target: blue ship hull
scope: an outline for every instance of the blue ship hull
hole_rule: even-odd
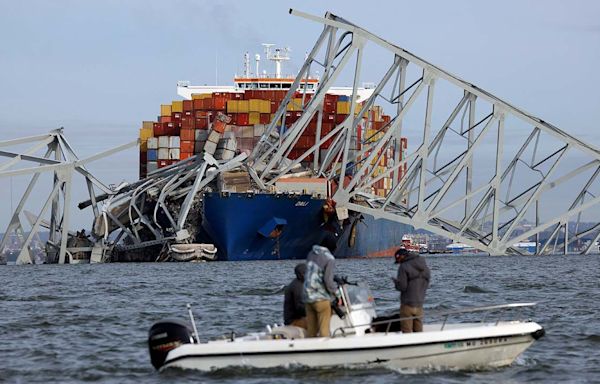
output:
[[[219,250],[217,256],[218,260],[257,260],[304,259],[313,245],[319,243],[328,227],[323,224],[322,208],[325,200],[306,195],[286,195],[230,193],[204,193],[202,227]],[[411,227],[386,220],[375,220],[366,216],[364,221],[356,223],[356,230],[352,232],[352,222],[348,222],[343,228],[337,228],[341,235],[336,253],[337,258],[390,256],[401,242],[402,235],[410,231]],[[278,225],[283,229],[279,235],[276,230]]]

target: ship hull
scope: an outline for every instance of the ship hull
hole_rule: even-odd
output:
[[[205,193],[203,200],[202,228],[218,248],[217,259],[233,261],[240,260],[255,260],[304,259],[314,244],[318,244],[327,230],[340,233],[336,258],[355,257],[370,257],[391,256],[401,243],[402,235],[410,231],[410,226],[385,220],[375,220],[368,216],[356,225],[355,231],[351,231],[352,222],[347,222],[344,227],[333,228],[323,223],[322,208],[326,200],[306,195],[223,193]],[[281,234],[271,233],[271,225],[283,222]]]

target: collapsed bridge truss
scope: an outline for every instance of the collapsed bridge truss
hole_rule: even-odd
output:
[[[537,253],[564,252],[587,236],[587,246],[577,248],[583,253],[589,253],[600,236],[600,224],[598,220],[600,153],[595,147],[520,109],[344,19],[329,13],[322,18],[290,9],[291,14],[323,24],[323,30],[305,61],[292,86],[292,91],[317,68],[323,71],[319,88],[311,98],[304,97],[302,116],[274,144],[266,139],[284,125],[286,106],[292,101],[293,91],[289,92],[264,136],[249,158],[259,183],[269,186],[288,173],[300,162],[313,159],[313,171],[319,176],[335,180],[339,186],[333,198],[339,207],[421,228],[492,254],[521,253],[515,244],[535,237]],[[361,70],[368,64],[368,51],[373,47],[378,50],[377,62],[388,59],[388,66],[376,84],[371,97],[361,105],[352,103],[349,116],[331,132],[321,135],[321,125],[325,96],[331,86],[342,76],[353,80],[353,101],[361,80]],[[381,102],[392,110],[390,121],[372,137],[356,137],[357,127],[366,123],[368,110]],[[286,159],[313,117],[318,115],[315,144],[292,162]],[[370,188],[385,177],[392,178],[392,185],[383,196],[376,196]],[[384,172],[377,171],[382,155],[387,151],[393,153],[394,161],[387,164]],[[409,151],[404,153],[399,139],[409,136]],[[332,139],[334,143],[325,150],[322,144]]]

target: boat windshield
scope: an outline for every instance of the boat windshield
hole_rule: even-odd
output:
[[[346,294],[346,298],[351,308],[361,307],[362,308],[366,307],[370,307],[374,305],[374,299],[372,294],[368,286],[363,282],[359,282],[358,284],[354,285],[347,284],[343,287]]]

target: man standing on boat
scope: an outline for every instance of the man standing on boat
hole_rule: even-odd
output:
[[[409,251],[404,248],[400,248],[395,254],[396,263],[400,263],[397,278],[391,277],[395,284],[396,289],[400,291],[400,318],[411,318],[399,321],[402,333],[418,332],[422,332],[423,328],[422,317],[423,319],[423,305],[427,288],[428,288],[430,279],[430,271],[426,263],[425,259],[415,252]]]
[[[306,313],[304,299],[304,285],[306,270],[307,268],[305,263],[301,263],[296,266],[294,270],[296,277],[285,289],[284,294],[284,325],[292,325],[307,329],[306,318]]]
[[[304,285],[304,294],[306,305],[307,325],[308,337],[315,337],[318,335],[322,337],[330,337],[331,301],[338,298],[338,287],[334,280],[335,259],[333,255],[337,246],[337,241],[334,235],[328,233],[326,237],[322,240],[321,245],[314,245],[312,249],[307,256],[307,270]]]

